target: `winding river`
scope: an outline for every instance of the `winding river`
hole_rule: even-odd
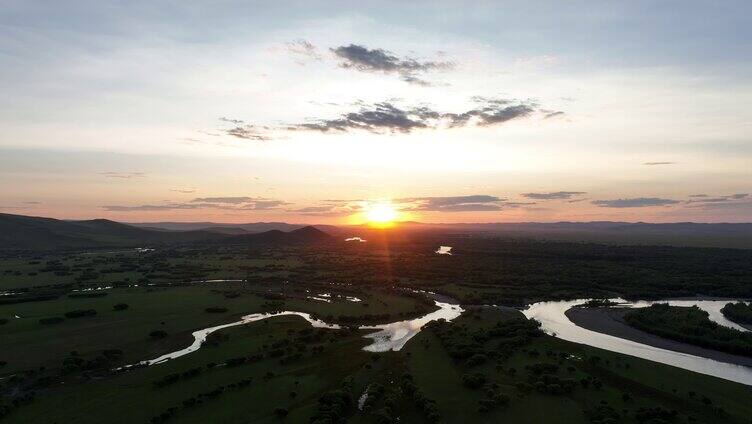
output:
[[[561,339],[641,358],[752,386],[752,368],[660,348],[590,330],[577,326],[566,317],[565,312],[575,306],[585,303],[588,299],[541,302],[530,305],[522,312],[526,317],[538,320],[545,332]],[[419,318],[372,326],[359,326],[360,330],[375,330],[363,336],[373,341],[362,349],[372,352],[398,351],[428,323],[440,319],[450,321],[460,316],[465,310],[459,305],[447,302],[434,301],[438,309]],[[250,323],[273,317],[294,315],[303,318],[315,328],[340,329],[340,325],[327,323],[313,317],[308,313],[293,311],[284,311],[273,313],[256,313],[243,316],[239,321],[198,330],[192,333],[194,339],[191,345],[179,350],[123,368],[154,365],[186,355],[198,350],[211,333],[227,328]],[[610,299],[625,307],[645,307],[655,303],[668,303],[674,306],[689,306],[696,305],[709,313],[709,318],[717,323],[743,331],[749,331],[723,317],[720,310],[729,300],[679,300],[626,302],[622,299]]]
[[[366,346],[362,350],[373,352],[383,352],[391,350],[398,351],[428,323],[440,319],[450,321],[458,317],[464,311],[459,305],[435,301],[435,304],[439,309],[416,319],[400,321],[386,324],[371,326],[360,326],[359,329],[366,330],[378,330],[363,336],[374,341]],[[315,328],[340,329],[340,325],[327,323],[321,320],[313,318],[309,313],[293,311],[282,311],[274,313],[256,313],[243,316],[239,321],[198,330],[192,333],[194,340],[188,347],[160,356],[156,358],[125,367],[154,365],[189,354],[198,350],[206,340],[211,333],[227,328],[250,323],[278,316],[299,316],[307,321]]]
[[[541,302],[533,304],[523,311],[526,317],[535,319],[539,321],[544,331],[561,339],[641,358],[748,385],[752,385],[752,368],[718,361],[688,354],[659,348],[629,340],[585,329],[576,325],[569,320],[564,313],[571,308],[584,303],[589,299],[580,299],[571,301],[559,301]],[[720,312],[720,308],[730,301],[679,300],[628,303],[622,306],[631,307],[644,307],[654,303],[668,303],[675,306],[689,306],[696,305],[700,308],[709,312],[710,319],[720,324],[736,328],[737,326],[724,318]],[[623,299],[611,299],[612,301],[623,302]]]

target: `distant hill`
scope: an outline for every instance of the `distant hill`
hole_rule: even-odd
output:
[[[263,244],[286,244],[309,243],[316,243],[328,241],[335,238],[313,226],[307,226],[292,231],[286,232],[278,230],[272,230],[260,233],[233,236],[230,241],[234,243]]]
[[[49,218],[4,214],[0,214],[0,249],[52,250],[70,248],[88,248],[130,246],[136,247],[147,244],[180,243],[222,239],[220,234],[203,231],[168,232],[149,230],[104,219],[77,221],[66,221]]]
[[[139,247],[148,245],[205,242],[268,244],[314,243],[330,240],[332,236],[312,226],[296,227],[290,231],[271,230],[255,233],[248,233],[243,229],[232,227],[210,227],[206,230],[171,231],[162,229],[141,228],[104,219],[77,221],[68,221],[49,218],[4,214],[0,214],[0,250],[48,250],[117,247]]]
[[[113,247],[136,247],[148,245],[205,242],[263,244],[314,243],[346,237],[361,236],[374,242],[384,238],[394,241],[412,239],[420,234],[439,236],[443,234],[466,234],[474,236],[526,238],[559,241],[571,241],[631,245],[660,245],[706,247],[724,247],[752,249],[752,223],[677,223],[577,222],[536,223],[434,224],[404,222],[387,231],[376,230],[363,226],[347,226],[339,227],[324,225],[309,226],[281,223],[222,224],[210,223],[155,223],[132,225],[101,219],[74,221],[6,214],[0,214],[0,250],[46,250]]]
[[[287,232],[293,231],[308,226],[304,224],[293,224],[281,222],[232,223],[228,224],[223,223],[205,222],[153,222],[151,223],[131,223],[130,225],[142,228],[172,231],[182,231],[199,230],[224,233],[229,234],[260,233],[272,230]],[[341,231],[338,227],[330,225],[314,225],[314,227],[331,234],[337,234]]]

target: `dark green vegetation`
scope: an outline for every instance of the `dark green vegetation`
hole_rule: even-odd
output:
[[[242,422],[388,423],[398,419],[410,423],[455,422],[585,423],[700,422],[747,423],[752,410],[748,400],[752,393],[747,387],[653,363],[572,344],[541,334],[534,323],[526,320],[517,312],[485,308],[472,310],[451,323],[438,322],[412,340],[403,351],[374,354],[360,350],[367,342],[360,331],[314,329],[298,317],[279,317],[221,331],[223,337],[194,353],[160,365],[114,373],[77,370],[82,363],[74,353],[65,359],[64,382],[44,378],[42,371],[20,374],[14,383],[34,385],[36,395],[19,400],[3,422],[33,423],[64,422],[95,423],[104,421],[116,423],[145,422],[161,423]],[[115,359],[122,353],[110,349],[101,356]],[[368,395],[360,411],[357,399],[367,390]]]
[[[721,310],[724,316],[730,320],[740,324],[747,325],[752,325],[752,304],[748,304],[741,302],[736,303],[729,303],[724,306]]]
[[[517,305],[546,299],[714,295],[752,297],[752,251],[546,242],[500,238],[493,235],[414,231],[369,231],[357,234],[369,242],[348,243],[312,228],[251,234],[228,230],[209,241],[169,240],[171,232],[137,229],[167,235],[147,244],[135,244],[118,224],[105,242],[124,247],[103,249],[3,251],[0,263],[0,416],[12,423],[248,422],[391,423],[399,416],[400,422],[638,423],[749,422],[751,389],[745,386],[563,341],[541,334],[536,325],[514,310],[472,307],[456,321],[432,323],[400,351],[375,354],[363,351],[365,331],[314,329],[299,316],[281,316],[212,333],[199,351],[156,366],[115,369],[189,346],[197,329],[235,322],[248,313],[298,310],[343,327],[391,322],[423,315],[436,308],[425,296],[404,290],[409,287],[452,296],[467,304]],[[71,233],[69,227],[112,225],[108,223],[81,224],[54,221],[68,229],[31,230],[32,238],[42,245],[62,234],[90,241],[102,235]],[[452,245],[452,256],[433,254],[439,245]],[[357,400],[367,389],[368,395],[360,412]]]
[[[695,307],[677,307],[664,304],[655,304],[645,308],[636,309],[624,315],[625,321],[631,326],[647,332],[671,339],[689,343],[708,348],[735,354],[746,355],[752,355],[752,333],[740,331],[723,326],[709,320],[707,312]]]

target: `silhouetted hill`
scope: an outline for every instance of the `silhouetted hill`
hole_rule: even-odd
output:
[[[232,237],[230,241],[235,242],[254,244],[288,244],[317,243],[332,240],[332,236],[312,226],[307,226],[289,232],[285,232],[278,230],[272,230],[260,233],[241,235]]]
[[[67,221],[41,217],[35,217],[6,214],[0,214],[0,249],[14,249],[51,250],[69,248],[134,247],[157,243],[179,243],[215,240],[222,239],[222,235],[204,231],[168,232],[144,229],[104,219],[99,219],[79,221]]]
[[[153,222],[151,223],[135,223],[129,224],[140,228],[157,229],[173,231],[181,231],[200,230],[216,232],[242,234],[237,230],[242,230],[248,233],[260,233],[272,230],[278,230],[284,232],[290,232],[307,226],[303,224],[293,224],[281,222],[230,223],[228,224],[223,223],[205,222]],[[340,231],[338,227],[330,225],[313,225],[317,228],[330,234],[336,234]]]

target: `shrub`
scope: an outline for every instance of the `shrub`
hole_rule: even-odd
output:
[[[462,375],[462,381],[465,386],[472,389],[476,389],[481,387],[486,381],[486,376],[480,373],[467,373]]]
[[[92,316],[96,315],[97,313],[96,311],[92,309],[87,309],[89,310],[76,310],[67,312],[64,314],[66,318],[76,318]]]
[[[149,337],[153,339],[162,339],[168,336],[167,332],[163,330],[156,330],[149,333]]]
[[[61,317],[50,317],[48,318],[43,318],[39,320],[39,323],[45,325],[56,324],[61,322],[65,319]]]
[[[121,303],[114,305],[113,308],[115,311],[121,311],[129,308],[129,305],[124,303]]]
[[[208,313],[224,313],[228,311],[228,309],[223,307],[209,307],[204,310]]]

